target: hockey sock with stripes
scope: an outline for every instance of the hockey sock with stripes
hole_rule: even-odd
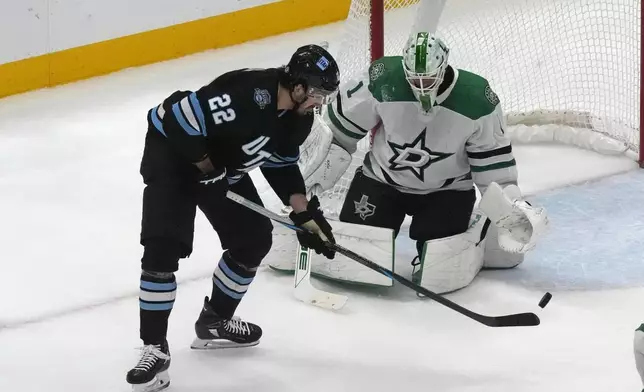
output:
[[[213,288],[211,297],[209,302],[215,312],[221,317],[226,318],[230,318],[234,315],[235,311],[241,300],[247,291],[255,276],[257,271],[257,267],[248,267],[238,262],[231,256],[229,251],[225,251],[213,274]]]
[[[174,273],[162,273],[143,271],[141,275],[139,300],[140,308],[140,337],[145,344],[161,344],[166,340],[168,324],[168,320],[176,297],[176,279]]]

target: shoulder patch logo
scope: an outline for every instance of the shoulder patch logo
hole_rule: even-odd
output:
[[[492,89],[489,85],[486,85],[484,93],[486,98],[491,104],[496,106],[500,101],[497,95]]]
[[[385,70],[385,65],[380,62],[375,64],[371,67],[370,74],[370,80],[373,81],[377,80],[378,78],[384,74]]]
[[[384,102],[388,102],[393,101],[393,98],[390,92],[391,90],[390,86],[388,85],[383,85],[380,90],[383,103]]]
[[[254,99],[261,109],[265,109],[264,108],[271,103],[271,96],[268,90],[255,88],[254,93]]]

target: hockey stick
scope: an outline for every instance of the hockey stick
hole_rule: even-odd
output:
[[[523,313],[500,316],[487,316],[479,314],[463,307],[391,271],[337,244],[327,243],[326,245],[337,252],[371,269],[397,281],[407,287],[467,317],[487,326],[493,327],[535,326],[540,324],[540,319],[535,313]],[[227,197],[232,200],[296,231],[302,231],[304,230],[294,225],[290,220],[260,206],[228,190]]]
[[[327,309],[340,310],[346,303],[349,297],[320,290],[313,286],[310,280],[311,268],[311,249],[300,246],[298,246],[299,250],[297,253],[295,265],[294,295],[298,300],[323,308]]]
[[[348,300],[347,296],[332,293],[321,290],[313,286],[310,279],[311,273],[311,249],[298,246],[299,249],[296,256],[295,264],[294,283],[293,294],[299,300],[306,303],[326,309],[338,310],[342,308]],[[235,193],[228,191],[227,196],[230,199],[258,213],[283,224],[290,222],[281,216],[254,203]],[[290,223],[289,228],[296,230],[302,230]]]

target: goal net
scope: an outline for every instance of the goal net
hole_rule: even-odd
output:
[[[400,55],[409,33],[433,28],[438,23],[436,33],[450,48],[450,62],[453,66],[478,73],[488,79],[501,100],[513,140],[517,142],[555,141],[573,144],[607,154],[625,154],[639,161],[640,144],[641,2],[633,0],[352,0],[337,58],[341,69],[342,81],[366,70],[372,60],[384,55]],[[336,218],[355,169],[360,165],[370,143],[365,137],[344,177],[322,197],[325,212]],[[318,137],[313,130],[311,140]]]

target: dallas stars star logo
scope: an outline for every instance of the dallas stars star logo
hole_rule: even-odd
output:
[[[452,153],[435,152],[426,147],[425,143],[427,128],[425,128],[412,142],[401,145],[388,141],[389,145],[395,154],[389,160],[390,165],[389,169],[393,171],[399,171],[408,170],[412,172],[420,181],[424,181],[424,175],[425,171],[431,164],[447,158],[453,155]]]

